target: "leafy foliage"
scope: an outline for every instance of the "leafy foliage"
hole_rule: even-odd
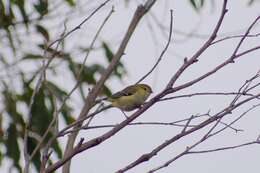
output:
[[[105,55],[106,58],[109,63],[110,63],[114,55],[114,54],[109,46],[106,42],[103,42],[102,45]],[[117,66],[114,70],[114,75],[121,79],[123,75],[127,74],[126,73],[124,65],[120,62],[119,62]]]
[[[5,50],[9,50],[0,53],[0,63],[2,71],[15,76],[14,77],[8,76],[3,80],[0,81],[1,85],[1,99],[3,100],[2,107],[4,108],[0,115],[0,145],[2,146],[0,150],[0,164],[5,163],[5,156],[12,160],[11,166],[21,172],[23,167],[21,164],[23,146],[19,145],[23,142],[25,128],[29,129],[29,136],[27,148],[30,155],[34,151],[53,118],[53,115],[57,105],[63,105],[61,109],[60,116],[65,124],[69,124],[76,120],[73,116],[74,109],[69,105],[69,101],[63,102],[68,95],[68,92],[61,83],[56,83],[55,80],[45,80],[39,91],[35,97],[31,110],[32,117],[30,126],[26,127],[30,102],[33,93],[37,82],[40,70],[39,68],[28,72],[26,66],[31,67],[40,67],[36,65],[46,57],[43,52],[48,56],[54,56],[56,60],[67,64],[66,70],[67,75],[72,74],[74,81],[79,84],[78,89],[83,101],[85,97],[84,91],[86,87],[90,87],[95,85],[99,76],[102,75],[107,64],[94,63],[83,64],[77,61],[75,57],[64,49],[57,49],[52,47],[46,48],[46,42],[52,42],[50,27],[42,21],[50,14],[52,5],[49,1],[41,0],[31,2],[22,0],[13,0],[7,1],[0,0],[0,35],[6,36],[8,43]],[[24,49],[25,42],[21,38],[25,36],[29,38],[30,34],[35,34],[41,40],[34,42],[34,40],[30,40],[31,45],[36,49]],[[104,57],[108,63],[112,60],[113,53],[108,43],[103,43]],[[62,151],[58,139],[52,143],[51,148],[58,158],[62,158]],[[120,63],[112,76],[121,80],[126,71],[122,63]],[[40,153],[38,150],[32,160],[35,169],[39,171],[41,162]],[[61,67],[55,66],[55,62],[48,69],[51,73],[52,78],[63,74],[56,72]],[[72,9],[76,5],[74,0],[66,0],[62,2]],[[53,136],[55,131],[50,131],[44,140],[41,149],[45,146],[47,141]],[[102,95],[112,95],[108,86],[104,86]],[[19,34],[21,27],[27,31],[23,34]],[[66,39],[61,43],[65,46]],[[75,48],[80,52],[80,47]],[[4,43],[0,38],[0,44]],[[15,69],[15,75],[13,70],[11,69]]]
[[[201,9],[204,5],[204,0],[189,0],[193,8],[197,11]]]

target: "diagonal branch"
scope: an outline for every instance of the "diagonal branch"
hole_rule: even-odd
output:
[[[140,164],[149,160],[156,155],[162,150],[168,146],[169,145],[175,142],[181,138],[186,136],[205,127],[213,122],[218,120],[225,116],[225,115],[230,114],[231,111],[252,100],[260,96],[260,92],[257,96],[254,96],[246,99],[240,102],[235,105],[229,105],[229,106],[210,118],[204,121],[197,126],[178,134],[175,136],[166,141],[153,149],[151,152],[144,154],[134,161],[120,170],[116,171],[116,173],[122,173]]]
[[[249,142],[233,146],[226,147],[222,147],[214,149],[206,150],[194,151],[190,151],[186,153],[188,154],[199,154],[213,152],[227,150],[234,149],[250,145],[255,144],[259,144],[259,141],[251,141],[253,142]]]
[[[215,68],[201,76],[191,81],[171,89],[170,88],[168,92],[175,92],[182,89],[189,87],[213,74],[227,65],[231,63],[234,63],[234,60],[242,56],[255,50],[260,49],[260,46],[258,46],[254,48],[248,50],[238,54],[236,54],[238,49],[237,50],[237,46],[239,48],[242,43],[240,41],[235,49],[235,50],[231,56],[225,61],[219,65],[215,67]],[[260,16],[258,16],[249,27],[246,32],[244,36],[241,40],[245,41],[244,40],[249,32],[256,23],[260,18]]]
[[[154,65],[148,73],[146,74],[140,79],[136,82],[136,84],[140,83],[142,81],[148,76],[152,73],[159,64],[168,48],[170,44],[172,38],[173,22],[173,12],[174,11],[170,10],[171,14],[170,28],[169,37],[168,35],[168,40],[165,47],[161,53],[158,59]]]
[[[209,134],[209,132],[200,140],[191,146],[188,147],[182,152],[173,158],[169,160],[160,166],[157,167],[147,172],[151,173],[155,172],[159,170],[168,166],[176,160],[185,155],[188,154],[193,153],[189,152],[189,151],[194,148],[198,145],[203,142],[207,139],[214,136],[223,131],[228,127],[230,127],[232,125],[244,116],[249,112],[260,106],[260,104],[258,104],[253,106],[243,113],[238,117],[226,126],[217,131],[213,133]],[[259,138],[256,139],[255,143],[259,143]],[[220,118],[219,121],[220,123]],[[234,147],[237,148],[239,147]],[[244,146],[243,144],[242,146]],[[229,149],[228,147],[227,149]],[[231,147],[230,149],[232,149]],[[207,151],[209,151],[208,149]]]
[[[150,9],[156,1],[157,0],[147,0],[147,2],[143,5],[139,5],[136,10],[131,22],[125,35],[118,49],[118,50],[112,59],[111,62],[95,86],[91,90],[88,95],[86,99],[85,104],[80,113],[78,119],[81,119],[86,116],[92,107],[94,106],[96,97],[97,97],[101,90],[105,82],[113,71],[120,59],[124,53],[126,47],[136,27],[142,18]],[[70,158],[67,156],[70,156],[72,151],[73,151],[73,146],[75,142],[76,138],[78,134],[78,131],[73,133],[69,136],[65,151],[64,158]],[[59,161],[55,164],[51,166],[47,169],[47,173],[49,170],[50,172],[56,169],[66,162],[70,160],[68,159],[64,159],[60,161]],[[69,173],[70,162],[64,166],[63,169],[63,173]],[[79,124],[78,126],[73,128],[79,128],[83,124]]]
[[[167,85],[168,90],[170,88],[171,88],[180,76],[185,70],[187,68],[194,63],[198,61],[199,56],[208,48],[215,39],[222,23],[225,15],[227,11],[226,7],[227,3],[227,0],[224,0],[222,8],[222,11],[219,19],[214,30],[209,38],[197,52],[189,59],[186,58],[184,61],[184,63],[175,74]]]

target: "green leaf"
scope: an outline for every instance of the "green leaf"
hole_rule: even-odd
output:
[[[28,26],[28,17],[25,10],[24,5],[24,0],[16,0],[15,3],[18,7],[21,14],[23,18],[23,21],[27,28]]]
[[[48,29],[46,29],[41,25],[37,25],[35,26],[37,31],[38,32],[44,37],[46,41],[49,41],[49,34],[47,30]]]
[[[4,4],[2,0],[0,2],[0,11],[1,9],[0,14],[3,14],[5,10]]]
[[[39,0],[38,3],[39,4],[34,4],[34,7],[38,13],[42,16],[46,15],[48,12],[48,1],[44,0]]]
[[[0,165],[2,165],[2,163],[4,156],[2,152],[0,152]]]
[[[84,66],[83,71],[81,75],[81,77],[82,81],[87,82],[89,84],[96,84],[96,82],[95,75],[98,74],[102,74],[104,72],[105,68],[99,64],[95,64],[88,66]],[[79,66],[81,66],[80,63]]]
[[[56,87],[52,86],[55,84],[50,84],[50,82],[47,82],[48,86],[44,84],[35,97],[34,103],[32,107],[32,111],[31,113],[32,115],[31,126],[29,130],[40,135],[40,136],[44,134],[50,123],[52,121],[54,109],[54,96],[50,91],[50,85],[53,85],[51,86],[52,90]],[[50,146],[52,147],[59,158],[62,156],[61,148],[60,147],[57,140],[54,140],[54,145]],[[39,170],[40,166],[40,156],[38,151],[37,154],[33,160],[33,162],[37,170]],[[36,143],[35,139],[29,138],[31,142],[28,142],[28,151],[31,152],[33,151],[36,145]],[[46,136],[48,137],[44,140],[44,144],[46,144],[47,140],[52,136],[53,136],[52,131]],[[58,91],[59,92],[63,93],[64,92]]]
[[[122,76],[126,74],[126,70],[121,62],[119,62],[114,70],[114,75],[120,79],[122,79]],[[105,52],[105,56],[107,59],[109,63],[110,63],[114,55],[114,54],[110,48],[109,47],[107,43],[103,42],[102,45],[103,48]]]
[[[190,0],[190,2],[193,8],[196,9],[197,9],[197,4],[196,6],[195,0]]]
[[[8,157],[12,158],[12,160],[13,160],[15,164],[19,165],[20,154],[20,150],[18,144],[18,135],[16,127],[14,123],[11,123],[7,130],[7,136],[6,145],[7,153],[6,153]]]
[[[9,28],[6,28],[7,35],[9,43],[10,43],[10,48],[11,46],[14,56],[16,53],[16,49],[14,43],[14,42],[11,31],[10,32]]]
[[[53,144],[53,148],[59,159],[63,158],[62,157],[62,151],[60,146],[57,141],[56,139]]]
[[[5,103],[5,109],[6,113],[8,113],[12,121],[23,126],[24,126],[24,122],[22,116],[17,110],[17,99],[15,95],[14,96],[13,92],[8,90],[8,88],[5,88],[3,92],[4,99]],[[7,87],[9,86],[4,86]]]
[[[52,119],[52,110],[49,110],[46,104],[45,98],[46,99],[50,99],[48,98],[49,96],[47,95],[45,96],[43,88],[41,88],[37,95],[35,97],[34,104],[33,104],[31,113],[32,115],[32,125],[31,130],[34,132],[38,133],[39,135],[43,135],[48,126]]]
[[[73,123],[75,120],[75,118],[71,116],[72,110],[67,104],[65,104],[62,109],[61,112],[62,115],[67,125]]]
[[[41,163],[40,156],[40,152],[36,152],[36,153],[32,160],[33,164],[38,171],[39,173]],[[28,140],[28,145],[27,145],[29,152],[30,154],[36,146],[37,144],[35,140],[36,139],[30,138]]]
[[[193,8],[197,11],[199,11],[204,5],[204,0],[189,0]]]
[[[67,96],[67,92],[61,89],[55,84],[50,81],[46,81],[45,84],[46,85],[48,86],[48,90],[49,88],[53,94],[61,101],[63,101],[63,99]]]
[[[67,3],[71,6],[75,6],[76,4],[74,0],[66,0]]]
[[[103,42],[102,45],[103,48],[105,52],[106,57],[109,62],[111,62],[112,58],[113,58],[114,54],[110,48],[109,47],[107,43]]]
[[[39,60],[43,58],[42,55],[36,54],[27,54],[23,57],[21,58],[24,60]]]
[[[111,96],[112,94],[111,90],[105,85],[103,88],[102,92],[103,91],[102,95],[103,94],[107,96]]]
[[[12,7],[10,4],[8,7],[5,7],[4,3],[1,0],[0,2],[0,29],[3,28],[4,28],[4,31],[5,29],[7,33],[9,30],[8,26],[9,27],[11,24],[12,26],[13,21],[15,18]]]
[[[7,62],[5,57],[0,53],[0,62],[4,65],[8,65],[8,62]]]

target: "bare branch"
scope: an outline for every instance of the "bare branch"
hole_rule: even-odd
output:
[[[245,81],[245,83],[239,88],[238,93],[246,93],[250,91],[250,90],[258,86],[258,85],[253,86],[253,88],[251,86],[249,89],[250,84],[257,78],[259,77],[259,74],[258,73],[255,75],[250,79]],[[233,104],[243,95],[241,94],[237,94],[233,100],[232,100],[231,104]]]
[[[74,122],[67,126],[61,130],[60,131],[57,136],[58,137],[65,136],[63,135],[67,134],[66,130],[67,131],[71,128],[75,127],[84,122],[85,120],[90,118],[100,113],[100,112],[104,112],[103,111],[111,108],[112,107],[111,105],[109,106],[103,107],[103,108],[99,110],[94,112],[95,113],[92,113],[87,116],[77,120],[77,121]]]
[[[194,117],[193,114],[186,123],[184,127],[181,132],[181,133],[185,132],[191,121]]]
[[[183,124],[178,124],[180,123],[189,121],[190,118],[187,118],[183,119],[171,122],[140,122],[130,123],[126,125],[128,126],[145,125],[155,125],[172,126],[181,127],[185,127],[185,125]],[[119,124],[112,125],[114,124],[109,124],[111,125],[104,125],[88,126],[84,126],[79,129],[82,130],[80,129],[84,130],[96,129],[103,128],[112,128],[117,126]],[[70,128],[66,128],[66,130],[61,130],[59,134],[59,136],[63,136],[70,133],[75,132],[75,130],[67,130]],[[208,113],[206,114],[196,115],[192,115],[194,120],[202,117],[209,116]],[[196,125],[188,125],[188,127],[194,127],[198,125]],[[94,112],[93,115],[94,116],[96,115],[96,112]],[[97,112],[98,113],[104,110],[101,110]],[[107,107],[102,108],[103,109]],[[91,115],[90,117],[92,117]],[[78,128],[77,130],[79,130]],[[75,127],[75,124],[74,125]]]
[[[42,145],[45,139],[50,132],[55,128],[55,130],[59,130],[57,128],[58,115],[57,106],[57,102],[55,98],[55,96],[52,92],[52,90],[47,87],[52,95],[53,95],[54,101],[54,109],[52,121],[50,123],[48,127],[42,136],[41,139],[36,146],[32,152],[32,154],[30,156],[30,160],[31,162],[33,158],[38,151]],[[57,131],[55,131],[54,135],[56,135]],[[56,124],[56,128],[54,127]]]
[[[160,151],[181,138],[200,129],[201,129],[215,121],[220,119],[231,112],[233,110],[250,101],[254,99],[259,96],[260,96],[260,92],[257,96],[254,96],[246,99],[234,105],[231,105],[221,111],[210,118],[202,122],[198,125],[184,132],[180,133],[161,144],[152,150],[151,152],[144,154],[137,159],[133,162],[121,169],[116,172],[117,173],[121,173],[126,171],[144,162],[149,160],[156,155]]]
[[[33,93],[31,99],[30,98],[28,121],[26,124],[27,128],[26,126],[24,137],[24,154],[25,162],[24,173],[28,173],[29,169],[30,159],[30,157],[27,150],[28,136],[28,132],[31,122],[31,120],[32,116],[31,111],[34,101],[35,97],[42,85],[42,81],[43,82],[45,78],[45,74],[46,70],[56,55],[56,52],[58,51],[55,51],[48,60],[46,64],[45,62],[45,58],[43,61],[43,65],[40,72],[40,76]],[[66,30],[61,34],[60,38],[54,41],[48,46],[45,48],[44,55],[46,54],[48,48],[49,48],[56,43],[57,43],[55,50],[57,50],[60,44],[64,39],[75,31],[77,30],[87,21],[100,9],[110,1],[111,0],[107,0],[103,3],[96,9],[86,18],[77,26],[66,34],[65,33]]]
[[[176,160],[183,156],[187,154],[194,153],[189,151],[197,146],[201,143],[205,141],[207,139],[221,132],[227,128],[229,125],[229,127],[240,119],[246,114],[250,111],[254,109],[259,106],[260,106],[260,104],[257,105],[255,105],[246,111],[233,121],[231,123],[227,124],[227,126],[211,134],[209,134],[209,131],[205,136],[204,134],[203,138],[191,146],[187,147],[184,151],[173,158],[169,160],[160,166],[149,171],[147,172],[151,173],[155,172],[159,170],[168,166]],[[259,142],[259,138],[257,138],[255,142],[254,140],[253,143],[257,143],[260,144]],[[214,150],[219,150],[221,149],[213,149],[212,151],[211,149],[212,153],[213,151]],[[210,152],[211,151],[209,150],[206,151]],[[241,147],[246,145],[241,144],[243,145]],[[226,149],[229,149],[227,146]],[[229,148],[232,149],[232,148],[233,147]],[[210,131],[212,131],[211,129]]]
[[[215,39],[222,23],[225,15],[227,11],[226,7],[227,1],[228,0],[224,0],[222,8],[222,11],[219,19],[214,30],[209,38],[197,52],[189,59],[186,59],[185,58],[184,63],[175,74],[171,79],[169,83],[167,85],[167,89],[173,88],[172,87],[177,80],[180,76],[185,70],[187,68],[194,63],[198,61],[198,57],[206,50]]]
[[[260,46],[255,46],[257,47],[254,47],[243,52],[237,54],[234,59],[236,59],[244,55],[254,51],[260,49]]]
[[[260,104],[256,104],[258,105],[254,105],[250,108],[244,112],[238,117],[230,123],[225,127],[211,134],[210,135],[209,137],[213,136],[221,132],[227,128],[228,127],[229,127],[235,123],[243,117],[249,112],[252,110],[256,109],[255,108],[260,106]]]
[[[260,46],[257,46],[241,53],[237,54],[234,54],[234,52],[236,53],[237,51],[237,47],[238,47],[242,44],[241,41],[238,44],[238,45],[233,53],[228,59],[219,65],[215,67],[215,68],[201,76],[191,81],[176,87],[168,90],[168,93],[176,92],[177,91],[188,87],[193,85],[198,82],[208,77],[213,74],[227,65],[231,63],[234,63],[234,60],[246,54],[256,50],[259,49],[260,49]],[[260,16],[259,15],[249,27],[244,36],[245,38],[246,36],[246,34],[248,34],[250,30],[253,26],[259,20]],[[244,41],[244,38],[240,39],[242,40],[243,39]]]
[[[233,63],[235,59],[259,48],[257,48],[248,50],[239,54],[237,53],[245,39],[249,34],[250,30],[254,26],[258,19],[253,22],[240,40],[232,55],[224,62],[207,73],[191,81],[179,86],[173,88],[174,85],[184,71],[190,66],[197,61],[200,56],[213,42],[216,38],[219,29],[222,24],[222,22],[227,11],[226,6],[227,0],[224,1],[220,17],[210,37],[196,53],[190,58],[186,58],[183,64],[169,82],[163,91],[162,91],[145,104],[127,119],[116,125],[89,126],[89,123],[94,116],[99,113],[90,113],[91,109],[95,106],[97,97],[104,84],[122,56],[130,38],[140,20],[156,1],[157,0],[147,0],[144,6],[139,6],[136,11],[134,16],[130,24],[127,32],[111,62],[95,86],[90,91],[86,99],[85,104],[80,113],[77,121],[73,123],[59,132],[58,137],[68,134],[70,134],[69,137],[63,158],[47,168],[45,172],[52,172],[65,164],[63,171],[65,173],[69,172],[70,163],[70,159],[79,153],[101,144],[125,127],[129,125],[153,125],[166,125],[166,123],[149,122],[145,123],[130,123],[134,120],[154,104],[160,101],[172,99],[174,98],[189,97],[197,95],[209,95],[213,93],[196,93],[185,95],[163,98],[163,97],[182,89],[190,86],[208,77],[216,72],[223,67],[230,63]],[[248,94],[249,85],[242,91],[227,93],[218,93],[214,95],[228,95],[245,96],[242,101],[238,102],[238,99],[232,104],[213,116],[195,126],[189,123],[195,118],[192,116],[186,120],[186,124],[181,124],[183,128],[179,134],[171,138],[157,147],[152,151],[150,153],[144,154],[132,163],[117,171],[119,173],[124,172],[150,159],[160,151],[181,138],[188,135],[209,125],[215,123],[213,126],[203,138],[201,142],[209,138],[213,134],[213,130],[221,123],[225,125],[225,127],[221,129],[230,128],[237,130],[226,123],[222,123],[221,120],[225,115],[232,113],[232,111],[252,100],[259,98],[259,94]],[[112,129],[100,136],[85,142],[83,141],[78,145],[74,147],[75,140],[78,134],[79,130],[84,129],[103,128],[106,127],[112,127]],[[170,43],[172,33],[172,11],[171,14],[171,23],[169,37],[168,41],[159,58],[149,72],[137,82],[141,81],[151,74],[158,65],[167,49]],[[90,118],[87,124],[83,126],[84,121]],[[185,150],[185,155],[190,149],[190,148]],[[257,87],[259,85],[254,85],[252,89]]]
[[[165,47],[161,53],[159,57],[154,65],[148,73],[144,75],[141,79],[140,79],[135,83],[137,84],[144,80],[145,78],[151,74],[158,65],[162,59],[170,44],[172,38],[173,18],[173,12],[174,11],[170,10],[171,17],[170,20],[170,24],[169,35],[168,40]]]
[[[112,59],[111,62],[99,80],[89,93],[89,94],[86,99],[85,104],[81,111],[79,116],[78,119],[81,119],[86,116],[95,103],[95,100],[103,86],[105,82],[108,78],[124,53],[124,51],[134,31],[137,25],[142,18],[155,2],[155,0],[152,1],[148,0],[146,4],[145,7],[141,5],[137,8],[133,18],[123,39],[118,49],[118,50]],[[69,137],[66,147],[65,151],[64,158],[57,162],[47,168],[47,172],[51,172],[55,170],[59,167],[61,166],[70,159],[72,155],[71,154],[73,151],[73,146],[78,133],[79,132],[73,132]],[[66,168],[62,169],[67,172],[69,172],[69,164],[66,164]],[[81,124],[79,124],[79,126],[74,128],[77,128],[81,126]],[[148,1],[150,1],[150,3],[148,3]]]
[[[238,132],[245,131],[242,129],[238,129],[231,126],[233,124],[230,124],[220,121],[220,124],[226,125],[224,126],[227,127],[233,130],[237,133]],[[213,116],[209,115],[207,116],[211,117]]]
[[[27,148],[28,146],[28,134],[31,126],[32,116],[32,109],[34,102],[36,96],[42,86],[42,85],[46,78],[46,71],[52,61],[55,57],[59,46],[63,40],[60,40],[56,46],[54,52],[48,59],[46,54],[47,52],[47,48],[45,48],[43,57],[46,57],[46,59],[43,59],[42,64],[42,66],[39,72],[39,76],[40,75],[35,88],[33,91],[32,96],[31,95],[28,111],[28,117],[24,134],[23,149],[25,162],[25,166],[23,171],[24,173],[28,173],[29,172],[30,160],[30,155]],[[62,36],[66,31],[66,27],[65,27],[63,33],[61,34],[61,38]],[[47,63],[45,62],[47,59]]]
[[[221,39],[215,41],[210,44],[213,45],[217,43],[231,39],[244,37],[244,35],[236,35],[234,36],[228,36]],[[248,34],[246,37],[252,38],[253,36],[253,38],[256,37],[260,36],[260,33],[256,33],[258,34]]]
[[[92,17],[103,7],[110,1],[112,0],[107,0],[105,1],[101,4],[87,17],[78,25],[68,32],[61,37],[54,41],[49,45],[47,47],[49,48],[55,44],[56,43],[62,40],[63,40],[77,30],[79,30],[82,26],[83,25]]]
[[[255,141],[251,142],[245,143],[239,145],[228,147],[224,147],[210,150],[196,151],[189,151],[198,145],[200,143],[196,143],[190,147],[187,147],[186,150],[185,150],[173,158],[169,160],[160,166],[157,167],[147,172],[149,173],[153,173],[159,170],[167,167],[172,163],[181,157],[188,154],[199,154],[211,152],[220,151],[224,150],[240,148],[246,146],[254,144],[259,144],[259,141]]]
[[[181,98],[183,98],[197,96],[223,96],[236,95],[240,94],[246,96],[255,96],[252,94],[247,93],[231,92],[203,92],[201,93],[196,93],[181,95],[169,97],[163,98],[162,98],[158,101],[165,101]]]
[[[257,23],[260,18],[260,16],[258,16],[249,27],[246,31],[246,34],[245,32],[244,37],[242,37],[234,51],[231,57],[235,57],[235,56],[237,53],[242,44],[247,37],[249,35],[250,31],[256,23]]]
[[[214,149],[208,150],[192,151],[187,152],[187,154],[199,154],[213,152],[227,150],[239,148],[250,145],[255,144],[259,144],[259,142],[257,141],[251,141],[253,142],[249,142],[233,146],[226,147],[222,147]]]

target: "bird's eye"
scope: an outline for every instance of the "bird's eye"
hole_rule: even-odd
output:
[[[148,89],[146,88],[142,88],[146,91]]]

